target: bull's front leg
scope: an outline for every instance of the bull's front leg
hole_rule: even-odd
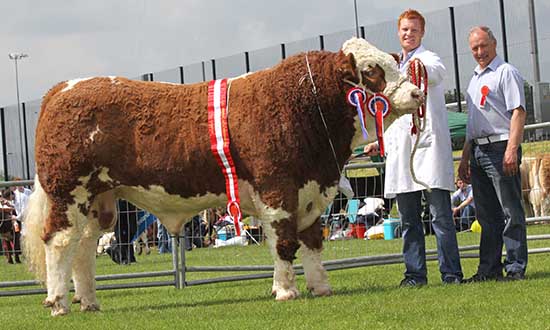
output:
[[[299,296],[299,291],[296,286],[296,277],[293,267],[293,261],[295,258],[296,252],[300,246],[298,241],[296,219],[294,214],[287,219],[283,219],[271,224],[266,232],[274,260],[274,268],[272,294],[276,295],[276,300],[280,301],[293,299]]]
[[[320,218],[318,218],[310,227],[299,233],[299,238],[303,244],[301,249],[302,261],[303,266],[308,290],[316,296],[327,296],[332,294],[332,290],[329,284],[327,273],[321,262],[322,243],[323,239],[322,234]]]

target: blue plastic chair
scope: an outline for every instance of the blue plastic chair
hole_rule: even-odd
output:
[[[349,199],[346,208],[346,218],[348,219],[349,223],[353,224],[356,222],[356,218],[359,207],[360,200],[356,199]]]

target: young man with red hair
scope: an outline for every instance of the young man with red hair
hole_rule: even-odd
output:
[[[396,197],[403,228],[403,253],[406,270],[400,286],[413,287],[427,284],[427,274],[424,229],[422,222],[422,196],[429,205],[430,217],[436,236],[440,272],[442,281],[449,284],[461,282],[463,276],[451,208],[450,194],[454,189],[454,172],[452,156],[452,150],[445,103],[443,81],[446,71],[438,55],[424,48],[421,43],[425,32],[425,19],[417,10],[408,9],[400,15],[398,21],[398,35],[401,47],[399,68],[402,74],[407,74],[412,60],[419,59],[425,66],[428,78],[428,84],[426,104],[425,123],[423,130],[412,130],[413,120],[411,115],[402,116],[391,125],[385,134],[387,155],[384,193],[386,198]],[[378,152],[377,142],[365,146],[366,154],[374,154]],[[418,144],[412,165],[410,159],[414,144]],[[414,168],[418,181],[413,180],[410,168]],[[416,181],[425,183],[430,190]]]

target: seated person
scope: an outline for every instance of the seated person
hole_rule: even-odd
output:
[[[475,206],[473,198],[473,193],[471,185],[467,184],[460,179],[456,179],[456,186],[459,188],[452,194],[451,201],[452,205],[455,205],[452,210],[455,218],[456,228],[460,231],[464,230],[469,229],[472,223],[475,219]]]

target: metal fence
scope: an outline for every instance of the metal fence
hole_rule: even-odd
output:
[[[546,106],[550,107],[550,89],[543,96],[537,87],[540,80],[550,81],[550,26],[544,19],[550,15],[550,2],[542,0],[485,0],[447,9],[426,13],[426,32],[423,43],[430,49],[438,53],[447,69],[447,76],[444,81],[447,102],[456,102],[460,95],[463,95],[475,64],[468,47],[467,38],[469,30],[472,26],[482,24],[490,26],[498,40],[498,53],[518,68],[528,82],[527,99],[528,123],[535,123],[535,107],[541,99],[549,101]],[[226,57],[208,60],[154,73],[145,73],[136,79],[150,81],[163,81],[175,83],[195,83],[223,77],[232,77],[270,67],[287,57],[300,52],[320,49],[335,51],[340,49],[344,41],[355,35],[357,30],[351,29],[322,35],[303,40],[284,43],[263,49],[245,52]],[[17,105],[0,107],[0,119],[2,159],[0,163],[5,180],[16,177],[31,179],[34,175],[34,133],[40,109],[40,99],[22,103],[21,114],[17,110]],[[399,45],[396,35],[396,20],[371,25],[367,24],[360,27],[360,35],[382,49],[397,52]],[[539,117],[536,122],[548,121],[550,118],[545,117],[550,108],[538,109]],[[361,20],[361,6],[359,2],[359,20]],[[537,60],[540,56],[541,62],[539,66]]]

